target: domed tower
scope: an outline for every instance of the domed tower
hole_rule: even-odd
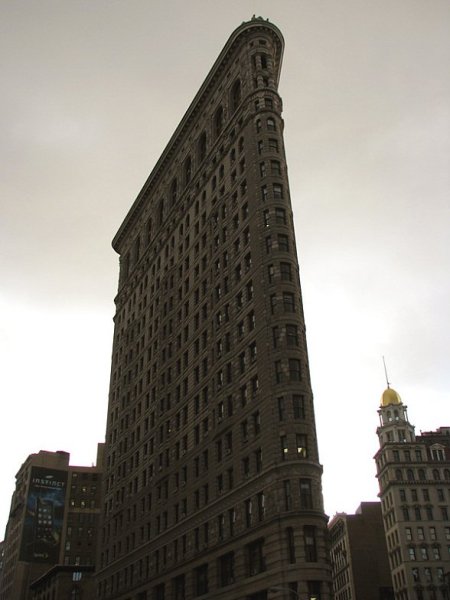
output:
[[[380,424],[377,431],[381,448],[387,443],[394,443],[415,442],[415,437],[414,426],[409,423],[407,412],[407,406],[403,404],[400,395],[388,385],[387,389],[382,393],[379,411]]]
[[[450,537],[449,512],[445,487],[450,480],[450,473],[446,456],[450,456],[450,450],[446,450],[446,428],[441,428],[436,432],[421,433],[417,437],[407,415],[407,408],[396,391],[390,388],[388,383],[388,388],[383,392],[378,413],[381,421],[377,429],[380,447],[375,456],[382,512],[395,600],[409,600],[413,599],[430,600],[448,597],[445,576],[450,566],[448,555],[443,549]]]

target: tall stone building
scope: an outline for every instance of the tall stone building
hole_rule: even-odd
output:
[[[128,213],[112,243],[120,258],[106,443],[106,479],[103,532],[99,558],[98,597],[104,600],[186,600],[198,598],[262,600],[298,597],[304,600],[327,600],[331,597],[326,522],[322,502],[321,479],[293,222],[283,138],[282,103],[277,91],[284,45],[280,31],[266,20],[255,18],[234,30]]]
[[[63,451],[51,452],[42,450],[28,456],[16,475],[16,485],[11,502],[11,507],[5,533],[3,566],[0,582],[0,600],[25,600],[31,597],[30,585],[37,579],[43,576],[56,565],[74,566],[78,572],[80,564],[92,568],[95,563],[102,488],[101,483],[104,444],[98,444],[97,465],[90,467],[69,465],[70,454]],[[71,587],[76,590],[82,585],[78,582]],[[84,594],[85,600],[94,597]]]
[[[379,410],[380,424],[377,430],[380,448],[375,456],[387,545],[396,600],[448,600],[450,596],[449,578],[450,568],[450,427],[442,427],[433,432],[426,432],[416,435],[414,426],[408,420],[407,408],[396,391],[388,387],[383,394]]]
[[[355,514],[337,513],[329,523],[334,596],[334,600],[390,600],[394,598],[380,502],[362,502]]]

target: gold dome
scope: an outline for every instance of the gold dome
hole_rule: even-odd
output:
[[[402,404],[402,402],[399,394],[393,389],[388,387],[383,393],[381,399],[381,407],[385,407],[391,405],[397,405]]]

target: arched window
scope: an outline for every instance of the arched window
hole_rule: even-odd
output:
[[[440,480],[440,473],[438,469],[433,469],[433,479],[436,481]]]
[[[395,472],[395,477],[397,481],[401,481],[403,479],[402,472],[400,469],[396,469]]]
[[[186,159],[184,165],[185,184],[187,185],[191,180],[192,174],[192,162],[190,154]]]
[[[175,177],[172,181],[170,191],[170,197],[171,205],[175,204],[177,200],[178,189],[177,178]]]
[[[444,472],[444,477],[446,481],[450,480],[450,471],[449,469],[445,469]]]
[[[206,132],[202,132],[199,139],[198,144],[198,151],[199,161],[201,161],[206,157],[207,147],[207,141]]]
[[[419,475],[419,480],[423,480],[422,481],[426,480],[426,478],[425,471],[423,469],[419,469],[418,473]]]
[[[415,477],[414,478],[414,473],[412,469],[407,469],[407,479],[410,481],[414,481]]]
[[[234,112],[238,107],[241,101],[241,83],[239,79],[233,84],[231,91],[231,104],[232,112]]]
[[[219,106],[214,116],[214,131],[215,137],[219,136],[223,128],[223,119],[224,121],[223,107]]]

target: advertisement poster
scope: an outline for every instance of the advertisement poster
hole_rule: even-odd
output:
[[[20,560],[28,562],[57,563],[59,559],[59,554],[64,514],[64,510],[67,481],[67,472],[39,467],[32,467],[30,485],[27,499],[26,512],[21,547]]]

